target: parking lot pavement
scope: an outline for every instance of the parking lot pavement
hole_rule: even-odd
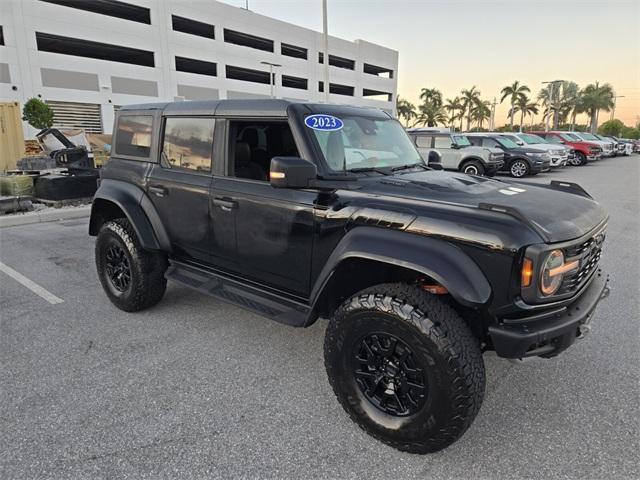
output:
[[[87,236],[87,219],[0,229],[0,261],[63,301],[53,304],[0,271],[0,478],[157,478],[161,477],[330,478],[639,478],[640,383],[638,246],[640,242],[639,198],[640,156],[636,155],[539,175],[530,181],[545,182],[555,179],[578,182],[608,209],[611,214],[603,263],[611,275],[612,295],[599,306],[592,334],[558,358],[515,365],[489,354],[485,356],[488,379],[485,401],[478,418],[462,439],[441,453],[419,456],[398,452],[372,439],[350,421],[333,396],[324,371],[321,349],[326,322],[320,321],[308,329],[292,329],[171,284],[163,301],[150,310],[134,314],[120,312],[107,301],[93,270],[93,239]]]

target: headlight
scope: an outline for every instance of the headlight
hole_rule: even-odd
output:
[[[553,295],[559,288],[562,282],[563,274],[557,271],[564,263],[564,256],[561,250],[553,250],[548,255],[543,265],[540,280],[540,289],[543,295],[548,296]]]

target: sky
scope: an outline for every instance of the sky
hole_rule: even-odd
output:
[[[454,98],[463,89],[475,85],[486,100],[500,99],[500,89],[516,80],[527,85],[535,97],[543,86],[541,82],[558,79],[575,81],[581,87],[593,82],[610,83],[618,96],[615,117],[630,125],[640,122],[640,0],[332,0],[328,0],[329,34],[349,40],[362,39],[399,51],[398,95],[417,104],[421,87],[438,88],[446,98]],[[248,0],[249,10],[321,32],[322,28],[322,13],[321,0]],[[506,102],[496,106],[496,125],[506,124],[508,108]],[[227,3],[244,8],[247,0],[223,0]],[[601,122],[609,118],[610,113],[600,112]],[[586,124],[586,115],[578,119]]]

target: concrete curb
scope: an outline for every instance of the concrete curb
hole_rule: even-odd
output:
[[[0,228],[49,222],[90,217],[91,205],[70,208],[48,209],[42,212],[30,212],[23,214],[12,214],[0,216]]]

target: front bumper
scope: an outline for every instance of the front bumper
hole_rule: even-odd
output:
[[[551,357],[558,354],[572,345],[577,338],[581,338],[589,329],[588,325],[592,318],[599,301],[609,295],[608,276],[599,268],[589,286],[580,294],[579,298],[568,306],[523,318],[510,320],[505,318],[499,325],[489,326],[489,332],[493,345],[498,356],[506,358],[522,358],[536,356]]]
[[[500,160],[496,161],[490,161],[485,164],[485,172],[488,174],[494,174],[498,172],[504,165],[504,161]]]
[[[550,166],[555,168],[556,167],[566,166],[568,160],[568,156],[552,156],[550,162]]]
[[[592,154],[587,156],[587,161],[596,161],[601,159],[602,158],[602,154],[598,153],[599,154]]]

